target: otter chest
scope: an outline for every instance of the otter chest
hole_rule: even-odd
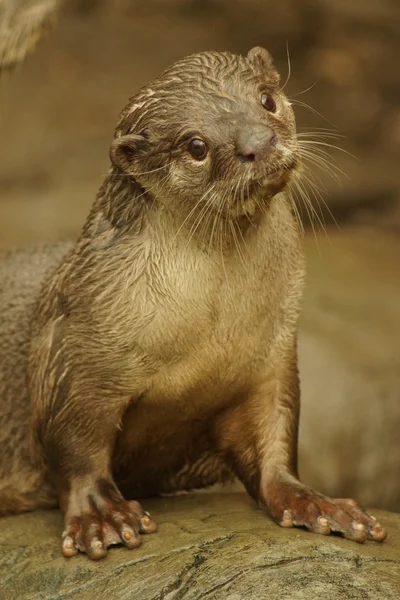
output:
[[[261,239],[258,243],[244,251],[242,256],[230,255],[225,263],[207,255],[189,257],[178,252],[163,265],[158,276],[153,272],[151,287],[143,290],[142,311],[147,314],[146,325],[138,332],[137,343],[153,368],[149,396],[157,400],[163,396],[184,398],[200,394],[215,400],[216,389],[232,388],[251,378],[255,371],[264,367],[275,339],[282,329],[296,321],[301,287],[301,269],[292,255],[293,249],[284,244],[263,244]]]

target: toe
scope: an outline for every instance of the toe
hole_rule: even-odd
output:
[[[140,521],[136,513],[133,513],[130,509],[130,503],[125,502],[109,512],[107,516],[107,520],[119,537],[119,542],[124,544],[127,548],[132,549],[136,548],[141,545],[140,528]]]
[[[279,524],[283,527],[286,528],[290,528],[294,526],[291,510],[284,510],[283,513],[282,518]]]
[[[312,528],[312,531],[319,534],[324,535],[328,535],[332,532],[331,531],[328,520],[325,517],[319,516],[316,521]]]
[[[337,505],[329,501],[324,499],[324,501],[320,503],[321,516],[324,520],[323,523],[324,525],[326,520],[330,531],[343,534],[347,538],[356,541],[360,541],[363,536],[362,530],[355,528],[356,523],[350,514]]]
[[[62,552],[64,557],[69,558],[73,557],[78,553],[82,530],[82,526],[81,519],[77,517],[71,517],[66,519],[65,525],[65,529],[62,535]]]
[[[78,551],[75,545],[73,538],[65,533],[64,531],[62,542],[62,552],[64,557],[66,558],[70,558],[74,556],[78,553]]]
[[[133,528],[126,524],[121,527],[120,533],[121,541],[130,549],[136,548],[141,545],[141,537]]]
[[[355,521],[353,521],[350,528],[347,528],[343,533],[345,538],[354,541],[358,543],[364,543],[367,538],[367,530],[363,524]]]
[[[383,527],[378,522],[374,520],[374,521],[370,526],[368,529],[368,537],[373,540],[378,542],[382,542],[386,539],[387,535],[387,534]]]
[[[94,536],[89,545],[86,548],[87,555],[93,560],[99,560],[105,557],[107,553],[107,550],[102,539],[95,537]]]
[[[140,520],[140,532],[148,534],[153,533],[157,530],[157,526],[155,522],[150,518],[150,514],[149,513],[145,513],[143,517]]]
[[[103,529],[102,522],[98,514],[94,513],[87,514],[82,519],[82,537],[85,551],[91,559],[98,560],[105,557],[107,552],[103,537]]]

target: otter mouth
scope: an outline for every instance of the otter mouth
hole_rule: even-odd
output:
[[[261,174],[256,177],[251,177],[242,187],[240,194],[235,194],[234,200],[231,206],[230,211],[231,216],[238,217],[245,215],[255,214],[257,209],[268,203],[273,197],[284,189],[289,184],[294,172],[299,165],[297,160],[293,158],[290,162],[282,163],[275,167],[270,167]]]
[[[264,197],[267,199],[273,196],[287,186],[294,172],[298,166],[298,161],[294,159],[289,163],[288,163],[269,168],[262,176],[250,180],[245,187],[244,199],[250,200],[253,199],[260,199]]]
[[[256,213],[258,209],[267,204],[271,199],[285,188],[290,182],[295,171],[299,168],[300,164],[298,159],[295,157],[285,161],[281,160],[273,165],[269,165],[265,168],[254,170],[249,175],[248,179],[238,187],[233,187],[232,202],[229,208],[229,212],[232,217],[238,217],[246,215],[252,215]]]

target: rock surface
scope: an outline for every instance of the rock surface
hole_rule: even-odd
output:
[[[0,598],[6,600],[173,600],[223,599],[230,600],[339,600],[387,600],[400,598],[400,515],[381,512],[375,513],[390,533],[384,544],[369,542],[359,545],[336,536],[325,537],[295,529],[285,530],[278,527],[243,493],[201,493],[150,500],[144,504],[158,522],[159,532],[144,538],[141,548],[133,551],[120,547],[112,549],[104,561],[91,562],[83,554],[67,561],[60,556],[60,535],[62,520],[59,511],[39,512],[0,520]]]

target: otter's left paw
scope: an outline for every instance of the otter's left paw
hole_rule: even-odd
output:
[[[346,538],[361,543],[368,539],[381,542],[385,539],[387,534],[375,518],[362,509],[358,503],[351,499],[331,499],[301,485],[286,483],[275,483],[269,489],[266,502],[273,518],[283,527],[304,526],[311,531],[325,535],[334,532],[339,532]]]

